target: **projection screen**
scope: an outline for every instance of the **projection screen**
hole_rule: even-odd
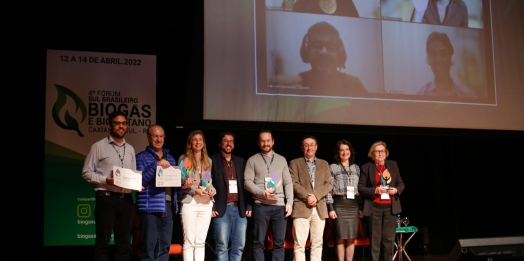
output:
[[[445,13],[439,14],[436,1],[430,0],[422,13],[419,0],[337,0],[335,9],[323,5],[324,1],[310,0],[306,1],[270,0],[262,1],[210,0],[204,3],[204,120],[220,120],[392,126],[506,130],[524,130],[524,92],[522,72],[518,73],[523,63],[523,36],[520,18],[507,15],[507,5],[487,0],[450,1]]]

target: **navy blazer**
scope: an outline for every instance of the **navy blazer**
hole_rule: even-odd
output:
[[[366,216],[370,215],[372,211],[372,207],[375,196],[376,183],[375,174],[375,162],[368,162],[360,167],[361,172],[359,180],[358,190],[360,195],[364,200],[363,214]],[[385,160],[385,166],[391,174],[391,181],[390,186],[397,189],[398,193],[392,196],[392,214],[397,214],[402,212],[400,201],[400,196],[405,186],[403,181],[400,175],[399,169],[396,161],[390,160]]]
[[[217,211],[218,213],[217,217],[222,217],[225,212],[227,203],[229,182],[228,181],[226,175],[224,163],[221,153],[216,153],[210,157],[213,163],[211,172],[213,184],[216,190],[216,195],[214,196],[215,202],[213,206],[213,211]],[[241,217],[246,217],[245,214],[246,210],[252,210],[252,203],[253,197],[248,191],[244,189],[244,178],[245,160],[238,156],[232,155],[234,161],[237,180],[239,213]]]

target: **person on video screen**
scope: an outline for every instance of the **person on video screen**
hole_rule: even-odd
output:
[[[310,27],[303,38],[300,50],[300,55],[303,62],[310,64],[311,70],[302,72],[297,75],[278,75],[271,79],[275,85],[292,86],[303,86],[303,93],[315,95],[342,96],[350,96],[366,94],[367,91],[358,77],[341,72],[341,68],[345,68],[347,57],[344,46],[337,29],[327,22],[318,22]]]
[[[461,0],[412,0],[414,8],[411,20],[413,22],[419,22],[430,24],[453,26],[462,27],[468,27],[468,10],[466,4]]]
[[[417,92],[418,95],[441,96],[468,97],[473,96],[468,92],[464,92],[461,87],[454,82],[450,74],[450,70],[453,63],[453,59],[454,49],[447,34],[438,32],[432,32],[428,37],[426,43],[426,63],[430,66],[434,76],[434,80],[428,83]]]
[[[293,11],[296,12],[308,13],[319,14],[325,14],[341,16],[355,17],[359,17],[358,12],[352,0],[296,0],[293,6]]]

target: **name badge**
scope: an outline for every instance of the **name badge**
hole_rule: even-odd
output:
[[[346,195],[348,199],[354,199],[355,197],[355,192],[354,194],[355,188],[352,186],[347,186],[347,193]]]
[[[238,193],[237,182],[237,180],[229,180],[229,193]]]

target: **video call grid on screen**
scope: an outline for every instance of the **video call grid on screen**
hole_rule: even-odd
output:
[[[491,32],[490,2],[486,0],[464,0],[467,10],[467,25],[442,25],[411,21],[414,10],[413,0],[352,0],[359,16],[321,14],[321,9],[310,6],[308,10],[297,10],[280,0],[255,1],[255,33],[256,95],[269,95],[346,98],[354,99],[489,105],[497,105]],[[336,75],[323,79],[321,70],[313,70],[314,59],[311,55],[311,47],[331,54],[333,62],[337,64]],[[444,93],[432,89],[440,80],[452,78],[450,90]],[[449,6],[446,19],[457,20],[462,11],[452,10]],[[325,62],[329,59],[316,59],[317,63]],[[345,57],[340,57],[340,53],[345,53]]]

